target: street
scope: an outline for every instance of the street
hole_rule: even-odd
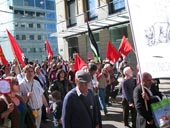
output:
[[[117,99],[117,103],[112,103],[112,106],[107,107],[108,111],[107,115],[105,116],[103,112],[101,111],[102,116],[102,120],[103,128],[123,128],[124,126],[123,127],[122,116],[122,110],[121,99],[121,95],[118,95]],[[168,97],[170,97],[170,79],[160,79],[160,83],[159,87],[161,92],[162,92]],[[42,122],[41,128],[53,128],[53,124],[51,120],[47,121],[49,122],[43,123]]]

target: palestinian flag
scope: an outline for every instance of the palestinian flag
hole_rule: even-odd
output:
[[[89,38],[90,46],[93,52],[94,56],[94,60],[101,62],[100,57],[99,50],[96,42],[94,38],[93,34],[91,30],[88,22],[87,21],[88,34]]]

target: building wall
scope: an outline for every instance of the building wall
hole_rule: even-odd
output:
[[[79,38],[78,36],[78,43],[79,41],[78,45],[79,49],[79,54],[83,60],[87,61],[87,42],[86,44],[87,40],[85,33],[83,36],[82,34]]]
[[[62,19],[64,21],[60,23],[57,23],[58,31],[59,34],[63,28],[64,29],[67,31],[71,29],[73,27],[81,26],[86,24],[85,22],[86,12],[84,2],[83,0],[75,0],[76,18],[77,23],[76,26],[72,26],[67,28],[66,20]],[[105,59],[106,55],[107,44],[110,39],[111,41],[111,36],[112,36],[110,32],[112,28],[112,27],[109,28],[105,28],[92,32],[99,33],[99,49],[101,57],[101,59]],[[79,50],[78,50],[81,57],[86,61],[87,61],[87,54],[89,45],[86,43],[90,43],[88,42],[86,33],[83,34],[77,35],[76,36],[78,39],[78,44]],[[96,8],[98,14],[97,15],[97,19],[94,20],[102,20],[107,18],[111,15],[109,15],[108,4],[108,0],[100,0],[100,1],[95,8]],[[66,8],[64,7],[66,6],[62,5],[66,3],[60,1],[58,2],[57,3],[57,9],[65,8],[64,11],[57,11],[57,15],[61,15],[60,17],[58,16],[59,19],[57,19],[58,22],[61,21],[61,16],[62,17],[66,16],[65,13]],[[136,65],[136,57],[134,53],[132,51],[128,56],[129,61],[134,65]],[[131,35],[130,25],[128,25],[127,30],[127,37],[129,41],[132,45],[133,47],[132,33]],[[117,48],[118,43],[121,39],[123,33],[122,32],[116,32],[120,34],[118,38],[114,37],[117,41],[116,48]],[[65,56],[65,59],[68,60],[68,57],[64,55],[68,50],[62,52],[63,56]],[[115,30],[116,29],[122,26],[121,25],[121,24],[116,25],[118,26],[113,26]],[[65,43],[69,43],[69,45],[70,47],[72,42],[66,39],[65,42]],[[63,43],[62,40],[63,37],[60,38],[62,39],[58,38],[60,43],[62,44]],[[92,22],[94,21],[90,21],[88,22]],[[69,55],[67,56],[71,56],[73,55]],[[68,38],[73,38],[71,37],[70,37]],[[113,44],[115,43],[114,41]],[[100,7],[99,5],[100,4]]]

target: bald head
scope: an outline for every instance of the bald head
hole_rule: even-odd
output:
[[[150,88],[150,87],[153,83],[152,76],[150,73],[146,72],[145,71],[142,75],[142,83],[145,87]]]

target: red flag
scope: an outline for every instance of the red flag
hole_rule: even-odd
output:
[[[0,47],[0,60],[3,66],[4,64],[4,66],[8,65],[8,62],[5,57],[1,46]]]
[[[48,61],[50,62],[52,60],[53,56],[53,52],[51,48],[47,39],[46,38],[45,45],[48,56]]]
[[[106,58],[113,62],[114,64],[121,56],[121,55],[117,50],[112,44],[109,40],[106,53]]]
[[[24,55],[21,49],[15,39],[7,29],[8,37],[9,38],[13,53],[16,59],[18,59],[18,61],[22,64],[23,68],[25,66],[24,59]]]
[[[132,47],[129,42],[126,38],[127,37],[123,36],[121,42],[121,43],[119,47],[119,51],[125,56],[129,55],[128,54],[132,49]]]
[[[78,56],[78,52],[75,57],[74,64],[74,69],[76,70],[80,70],[83,66],[87,66],[87,64],[81,59],[83,58],[80,58],[79,54]]]

